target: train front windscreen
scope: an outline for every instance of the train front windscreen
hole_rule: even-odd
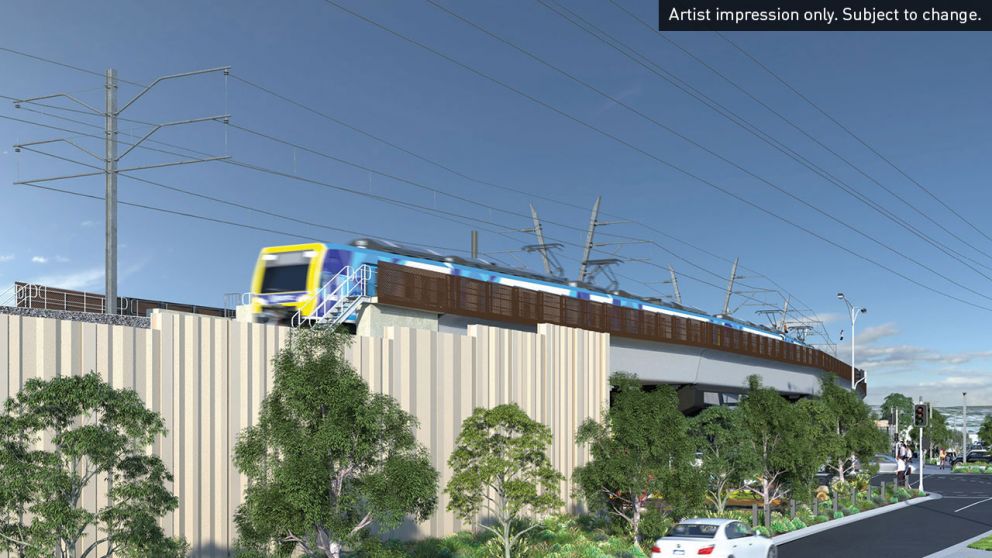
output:
[[[286,292],[307,291],[307,283],[311,262],[314,256],[313,251],[300,251],[265,255],[266,263],[260,293],[264,294]]]

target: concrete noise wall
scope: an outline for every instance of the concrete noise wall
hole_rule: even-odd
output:
[[[162,415],[169,432],[152,447],[176,477],[172,487],[181,506],[162,520],[168,534],[185,536],[195,556],[227,556],[237,536],[233,520],[246,481],[230,463],[238,432],[256,421],[260,405],[273,382],[272,358],[289,338],[289,328],[246,323],[220,318],[154,311],[149,329],[0,314],[0,401],[16,394],[26,380],[96,372],[114,387],[136,390],[149,407]],[[463,420],[476,408],[514,402],[554,431],[554,444],[550,452],[554,464],[567,478],[589,455],[574,443],[575,430],[585,418],[598,419],[608,401],[609,335],[550,325],[539,325],[537,334],[471,325],[467,335],[387,327],[382,338],[357,337],[345,354],[373,390],[393,396],[421,422],[418,436],[441,475],[441,490],[451,476],[446,464]],[[445,509],[448,497],[441,493],[437,513],[424,523],[400,528],[397,537],[444,536],[466,527]],[[106,496],[106,484],[94,483],[83,493],[84,506],[93,511]],[[568,479],[561,486],[562,497],[574,508]]]

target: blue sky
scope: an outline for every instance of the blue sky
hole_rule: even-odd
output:
[[[337,2],[647,152],[922,283],[968,302],[956,302],[890,273],[717,191],[637,151],[318,0],[296,2],[10,3],[2,8],[0,45],[96,71],[114,66],[122,78],[143,84],[160,75],[230,64],[234,78],[215,74],[161,84],[122,116],[140,122],[161,122],[229,113],[233,124],[425,186],[421,188],[214,122],[161,130],[153,137],[160,141],[295,176],[290,178],[219,162],[137,172],[142,178],[301,220],[407,242],[468,250],[470,228],[480,228],[481,251],[512,264],[540,265],[533,257],[511,251],[534,241],[526,234],[528,203],[536,204],[550,237],[567,244],[560,258],[574,276],[589,209],[598,194],[611,221],[630,221],[603,227],[601,240],[652,239],[678,256],[648,243],[602,248],[656,265],[634,262],[623,265],[621,287],[642,294],[670,293],[662,266],[675,265],[687,304],[719,312],[730,259],[740,256],[746,285],[769,289],[772,277],[823,319],[835,342],[846,320],[838,289],[871,310],[859,320],[859,360],[868,359],[873,403],[894,389],[955,405],[966,390],[973,404],[992,404],[992,346],[988,334],[990,279],[961,264],[536,2],[486,3],[445,1],[443,5],[892,248],[892,252],[774,190],[761,181],[425,2]],[[728,36],[991,237],[988,219],[992,109],[992,37],[987,33],[741,33]],[[719,37],[709,33],[669,34],[672,39],[858,167],[852,168],[609,3],[569,0],[561,4],[642,54],[923,233],[971,259],[970,265],[992,277],[992,244]],[[83,172],[86,168],[9,147],[16,143],[65,136],[62,132],[0,118],[0,285],[25,280],[102,291],[102,202],[13,184],[17,180]],[[126,295],[219,306],[225,292],[246,291],[257,249],[297,238],[123,206],[120,218],[120,293]],[[344,243],[356,236],[231,207],[121,177],[121,200]],[[66,91],[91,104],[102,103],[102,79],[96,76],[0,51],[0,94],[19,98]],[[240,76],[470,177],[518,190],[499,189],[463,178],[252,88]],[[97,135],[100,129],[16,109],[4,99],[0,114]],[[50,186],[100,196],[102,177],[56,182]],[[121,167],[169,161],[172,155],[137,149]],[[947,235],[861,173],[900,195],[963,240]],[[617,0],[644,20],[655,21],[655,3]],[[34,108],[99,126],[100,119],[55,108]],[[89,157],[66,146],[50,146],[49,152],[79,160]],[[902,258],[900,253],[923,263],[973,293]],[[121,122],[122,132],[142,134],[148,129],[135,122]],[[754,306],[742,306],[736,315],[761,322]],[[83,135],[76,142],[99,151],[99,140]],[[139,90],[122,84],[122,100]],[[774,294],[756,295],[780,303]]]

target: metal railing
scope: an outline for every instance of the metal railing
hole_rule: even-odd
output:
[[[16,283],[0,294],[0,306],[7,306],[36,309],[98,313],[104,313],[104,297],[96,296],[83,292],[70,292],[59,289],[50,289],[45,285],[21,283]],[[119,314],[127,314],[133,305],[131,299],[121,297],[119,305]]]
[[[8,306],[31,309],[91,313],[105,313],[105,299],[104,295],[51,287],[45,285],[15,282],[14,285],[0,293],[0,306]],[[158,308],[183,312],[216,316],[226,315],[222,309],[217,308],[124,297],[118,297],[117,315],[143,316],[153,309]]]
[[[291,327],[298,327],[306,323],[314,325],[337,326],[349,317],[360,305],[368,300],[369,285],[375,270],[367,264],[354,268],[346,266],[329,280],[315,293],[311,296],[291,318]],[[302,313],[306,307],[315,303],[315,307],[308,313]]]

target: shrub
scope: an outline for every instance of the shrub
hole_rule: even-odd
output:
[[[794,528],[791,521],[786,519],[779,519],[773,521],[771,525],[772,529],[775,533],[784,533],[792,531]]]
[[[806,522],[803,521],[797,517],[797,518],[793,519],[792,522],[793,530],[797,530],[806,528],[808,526]]]
[[[770,537],[771,533],[763,526],[759,526],[754,529],[756,533],[766,537]]]
[[[654,541],[666,534],[673,524],[672,520],[661,513],[656,509],[649,509],[641,518],[639,525],[639,532],[643,541]]]
[[[889,498],[889,503],[891,504],[895,504],[899,502],[899,501],[898,497],[894,496],[893,496]]]
[[[879,506],[874,502],[865,502],[860,505],[861,509],[865,511],[877,508]]]
[[[814,517],[814,523],[823,523],[829,521],[828,515],[820,514]]]
[[[833,519],[840,519],[844,517],[845,513],[839,510],[833,514]]]
[[[845,511],[846,515],[853,515],[859,513],[860,513],[861,510],[856,506],[849,506]]]
[[[910,498],[910,494],[908,490],[902,487],[897,487],[894,492],[894,496],[900,501],[902,501]]]

